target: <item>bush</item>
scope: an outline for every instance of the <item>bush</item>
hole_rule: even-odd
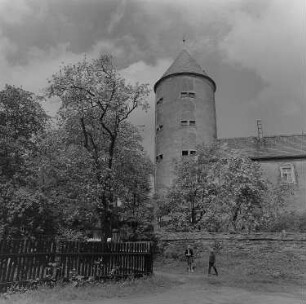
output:
[[[290,211],[292,212],[286,212],[280,215],[274,222],[271,226],[269,230],[272,232],[280,232],[284,230],[290,232],[306,232],[306,212],[304,212],[300,214],[295,211]]]

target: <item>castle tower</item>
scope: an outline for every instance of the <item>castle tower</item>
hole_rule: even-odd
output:
[[[160,193],[171,185],[174,175],[174,160],[186,156],[195,154],[197,145],[202,143],[206,144],[210,144],[217,138],[216,115],[214,94],[216,89],[216,84],[201,68],[199,64],[194,60],[186,50],[182,50],[173,63],[159,80],[154,84],[154,89],[156,96],[155,123],[155,155],[156,161],[155,184],[155,192]]]

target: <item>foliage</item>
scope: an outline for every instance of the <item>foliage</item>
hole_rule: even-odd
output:
[[[268,227],[270,231],[275,232],[280,232],[284,231],[291,232],[306,232],[306,212],[301,213],[294,211],[290,211],[292,212],[285,212],[283,213],[277,218],[275,220],[271,225],[272,226]]]
[[[199,147],[197,157],[184,158],[177,166],[177,177],[172,187],[169,191],[162,212],[170,217],[169,227],[178,230],[206,229],[210,231],[249,231],[263,229],[269,226],[279,214],[288,193],[284,185],[275,187],[265,178],[259,164],[246,157],[240,151],[230,150],[226,146],[215,145],[208,147],[203,146]]]
[[[25,236],[34,236],[43,233],[51,233],[54,227],[50,201],[46,198],[40,190],[37,183],[38,179],[37,170],[34,160],[38,152],[38,138],[44,131],[48,121],[48,118],[39,103],[39,98],[33,94],[22,89],[7,85],[0,93],[0,230],[2,236],[20,237]]]
[[[135,204],[142,200],[141,193],[148,194],[148,177],[147,162],[138,141],[134,139],[134,135],[138,136],[136,131],[127,120],[133,111],[140,106],[145,110],[148,106],[146,98],[148,94],[147,85],[143,84],[130,85],[121,77],[113,64],[111,56],[101,56],[90,61],[86,59],[76,64],[63,66],[59,72],[52,76],[47,91],[50,97],[55,96],[61,98],[62,106],[59,112],[61,129],[65,134],[67,145],[62,152],[67,155],[62,157],[67,159],[67,163],[73,171],[72,178],[66,178],[66,185],[71,181],[71,193],[68,197],[65,193],[65,200],[69,199],[76,200],[98,218],[104,234],[104,240],[111,235],[111,231],[116,221],[116,202],[122,198],[127,204],[131,204],[131,196],[135,196]],[[122,174],[121,166],[134,170],[125,171],[132,174]],[[134,162],[127,163],[127,153]],[[72,153],[77,154],[77,159],[68,155]],[[137,178],[137,187],[132,183]],[[63,158],[62,165],[66,162]]]

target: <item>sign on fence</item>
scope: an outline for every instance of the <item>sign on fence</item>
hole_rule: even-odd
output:
[[[153,270],[153,259],[152,244],[149,242],[134,242],[102,244],[101,242],[74,242],[42,240],[0,240],[0,291],[4,291],[13,286],[27,286],[38,282],[42,282],[50,280],[56,281],[61,279],[68,280],[73,276],[77,275],[94,279],[118,278],[130,276],[139,276],[152,274]]]

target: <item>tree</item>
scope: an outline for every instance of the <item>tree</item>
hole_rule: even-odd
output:
[[[49,96],[58,96],[62,102],[62,106],[60,110],[61,124],[66,128],[70,140],[86,149],[94,165],[93,171],[95,176],[95,211],[99,216],[105,241],[111,234],[113,215],[113,209],[116,199],[114,188],[116,182],[114,167],[121,148],[118,144],[120,136],[124,134],[130,114],[138,107],[147,108],[148,87],[144,84],[130,85],[120,76],[114,65],[111,56],[101,56],[88,62],[86,58],[77,64],[64,66],[59,72],[53,75],[47,90]]]
[[[0,154],[1,176],[4,180],[17,178],[17,173],[22,173],[21,171],[25,169],[24,166],[25,161],[29,158],[30,154],[35,152],[35,148],[37,136],[43,131],[48,121],[48,117],[42,108],[38,101],[38,97],[32,93],[13,86],[6,85],[4,90],[0,91]]]
[[[43,233],[51,233],[53,228],[52,223],[53,219],[50,211],[52,207],[47,199],[40,190],[38,186],[38,177],[34,159],[38,152],[37,147],[38,138],[44,131],[48,121],[48,117],[42,108],[38,101],[38,97],[31,93],[16,87],[7,85],[0,93],[0,229],[3,237],[14,236],[14,237],[29,236],[34,236]]]
[[[203,228],[212,231],[247,231],[261,229],[268,226],[278,215],[281,210],[289,191],[285,186],[273,186],[264,176],[259,163],[253,161],[239,151],[231,150],[226,147],[217,144],[209,147],[200,146],[196,157],[185,158],[177,165],[177,178],[167,194],[166,203],[163,207],[163,213],[170,217],[169,226],[173,228],[186,230]]]

